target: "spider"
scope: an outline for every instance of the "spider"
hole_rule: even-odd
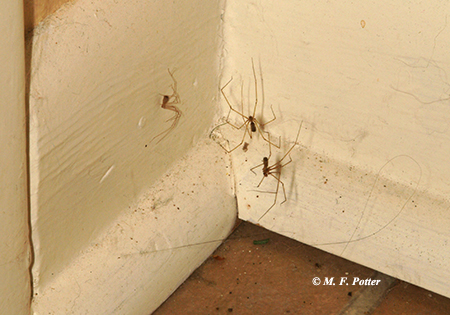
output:
[[[253,59],[252,60],[252,67],[255,84],[255,103],[252,115],[246,116],[232,107],[226,95],[225,96],[224,90],[229,84],[233,79],[232,77],[221,89],[221,92],[227,103],[230,108],[227,117],[226,122],[234,128],[239,130],[244,128],[244,133],[241,142],[232,149],[228,150],[221,145],[224,150],[229,153],[233,152],[236,149],[244,142],[245,137],[247,132],[252,139],[252,133],[258,132],[264,140],[275,147],[280,148],[279,143],[278,145],[272,142],[264,136],[264,126],[274,121],[276,118],[272,105],[271,109],[274,118],[262,124],[256,117],[256,111],[258,102],[257,83],[256,74]],[[230,122],[229,119],[231,112],[235,113],[243,119],[243,123],[241,126],[237,126]],[[241,84],[241,105],[242,103],[242,93],[243,87]],[[266,132],[269,136],[270,139],[270,134]]]
[[[280,184],[281,184],[283,191],[284,197],[284,201],[281,202],[280,205],[286,202],[287,200],[284,183],[281,180],[281,172],[282,168],[291,163],[292,159],[290,153],[293,149],[298,143],[298,139],[303,122],[302,120],[295,141],[291,148],[288,150],[282,158],[273,164],[269,166],[269,163],[271,155],[271,147],[269,142],[269,157],[264,157],[262,163],[252,168],[251,170],[256,176],[256,174],[253,170],[261,166],[262,168],[263,176],[257,187],[260,187],[264,179],[270,175],[277,180],[277,185],[275,193],[274,191],[275,196],[273,204],[270,206],[258,220],[258,222],[274,207],[276,203]],[[289,161],[283,164],[284,159],[289,156]]]
[[[168,68],[169,75],[172,77],[173,83],[171,87],[173,91],[172,95],[163,95],[162,103],[161,104],[161,108],[169,110],[176,113],[170,118],[165,121],[167,122],[172,121],[171,126],[162,132],[152,138],[151,142],[161,135],[163,135],[156,144],[157,144],[165,138],[177,125],[182,114],[182,113],[175,105],[180,103],[181,100],[177,92],[177,82],[174,77]]]

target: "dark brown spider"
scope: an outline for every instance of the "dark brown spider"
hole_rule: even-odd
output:
[[[285,200],[280,203],[282,204],[287,201],[284,183],[281,180],[281,172],[282,168],[291,163],[292,159],[290,153],[293,149],[298,143],[298,139],[302,125],[303,121],[302,121],[299,128],[294,144],[292,146],[285,154],[282,158],[273,164],[269,166],[269,163],[271,155],[271,146],[269,141],[269,156],[263,158],[263,163],[260,164],[252,168],[251,171],[256,174],[253,170],[261,166],[262,166],[262,170],[263,176],[257,187],[261,187],[260,186],[265,178],[271,176],[277,180],[277,184],[274,201],[273,203],[264,213],[258,220],[258,222],[273,208],[277,201],[277,197],[279,189],[281,183]],[[283,164],[284,159],[289,156],[289,161]]]

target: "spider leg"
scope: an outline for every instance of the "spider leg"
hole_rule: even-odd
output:
[[[249,123],[249,120],[248,119],[243,121],[245,122],[240,126],[239,127],[233,124],[229,121],[229,116],[231,112],[231,107],[230,110],[226,120],[226,124],[227,123],[233,127],[234,128],[239,130],[240,129],[244,126]]]
[[[255,84],[255,103],[253,113],[253,117],[255,117],[256,113],[256,111],[258,100],[257,86],[257,82],[255,70],[254,65],[253,58],[251,58],[252,63],[252,67],[253,73]]]
[[[175,112],[174,116],[166,120],[166,122],[173,120],[179,120],[180,116],[181,118],[182,113],[176,106],[170,105],[168,106],[167,104],[162,108]],[[169,103],[172,104],[174,103]]]
[[[279,183],[281,183],[284,195],[284,201],[281,202],[280,205],[286,202],[287,200],[285,188],[285,184],[284,186],[283,180],[282,182],[279,178]]]
[[[276,118],[275,114],[273,110],[273,107],[271,105],[271,109],[273,116],[272,120],[269,121],[263,124],[260,123],[256,118],[256,112],[258,101],[257,81],[253,58],[251,59],[252,63],[252,69],[254,78],[255,86],[255,103],[253,111],[253,116],[255,123],[256,126],[263,139],[270,144],[274,145],[275,147],[280,148],[280,140],[278,145],[277,145],[270,141],[270,136],[269,134],[269,139],[266,138],[263,133],[264,126],[275,120]],[[262,82],[262,77],[261,80]]]
[[[292,159],[290,155],[289,154],[289,158],[290,160],[284,164],[280,164],[280,166],[281,168],[291,163],[292,161]],[[280,162],[282,161],[281,159]]]
[[[177,114],[172,117],[166,120],[166,122],[167,122],[178,119],[179,116]]]
[[[276,121],[276,118],[273,108],[272,104],[270,107],[273,115],[273,118],[269,121],[265,122],[264,124],[260,124],[263,129],[264,127],[264,126],[274,121],[275,119]]]
[[[172,126],[162,132],[155,136],[151,139],[150,143],[154,141],[157,138],[162,135],[165,135],[155,144],[157,144],[167,136],[169,132],[173,129]]]
[[[296,138],[296,139],[293,145],[292,146],[279,161],[279,162],[283,161],[286,157],[287,156],[289,155],[292,150],[298,143],[298,139],[301,129],[303,122],[304,121],[302,121],[299,128]]]
[[[276,188],[274,201],[273,203],[258,220],[258,222],[276,205],[279,188],[280,183],[281,183],[283,190],[285,198],[285,199],[281,204],[287,201],[285,191],[284,184],[279,178],[281,174],[282,173],[276,173],[280,175],[279,176],[279,177],[275,176],[273,172],[269,174],[277,180],[277,188]]]
[[[177,88],[177,82],[174,77],[172,71],[171,73],[170,69],[168,69],[168,72],[172,79],[174,83],[173,82],[172,88],[175,94],[176,94]]]
[[[177,92],[177,82],[173,75],[173,73],[168,68],[168,72],[171,77],[173,81],[173,83],[171,86],[173,92],[171,96],[168,97],[170,98],[174,98],[174,101],[170,102],[170,104],[179,104],[181,100],[179,95]]]
[[[256,123],[255,124],[261,136],[265,141],[269,143],[269,148],[271,144],[272,145],[280,149],[281,137],[279,137],[279,144],[277,145],[270,140],[270,133],[265,131],[263,132],[260,126],[261,124],[255,118]],[[269,135],[269,139],[266,138],[263,133],[265,132]]]
[[[223,90],[224,90],[227,85],[234,79],[232,78],[221,88],[221,92],[227,103],[230,108],[230,111],[227,118],[227,121],[231,112],[232,111],[233,111],[240,116],[245,120],[248,120],[248,117],[247,117],[240,112],[234,109],[232,106]]]
[[[246,125],[245,129],[241,142],[232,149],[230,150],[225,149],[222,145],[221,145],[224,150],[228,153],[230,153],[237,149],[244,141],[246,133],[250,131],[248,131],[248,126],[247,124],[243,124]],[[242,129],[242,126],[241,127]]]
[[[260,164],[250,169],[255,175],[257,175],[253,170],[265,164],[263,163]]]
[[[176,115],[166,121],[174,120],[173,121],[171,125],[171,126],[159,134],[152,138],[151,142],[161,135],[164,135],[158,141],[156,144],[160,143],[177,125],[181,116],[181,115],[176,114]]]
[[[278,177],[273,174],[275,173],[271,173],[269,174],[277,180],[277,186],[275,196],[274,204],[276,203],[277,199],[277,197],[279,189],[279,184],[282,183],[284,188],[284,185],[280,179],[281,175],[281,173],[277,172],[278,176]]]
[[[272,209],[275,204],[275,201],[270,208],[269,206],[269,210],[268,208],[265,213],[258,219],[258,221],[259,223],[261,219]]]
[[[171,102],[167,104],[179,104],[181,101],[179,94],[174,90],[173,85],[172,88],[174,91],[172,95],[171,94],[170,98],[174,98],[175,99]]]
[[[257,186],[257,187],[261,187],[260,186],[265,178],[265,176],[263,176],[261,180]]]
[[[235,112],[237,114],[242,117],[243,120],[245,121],[249,121],[249,118],[236,110],[230,106],[230,110],[229,115],[231,112],[231,111]],[[227,120],[228,120],[229,116],[228,114]]]
[[[279,187],[279,183],[280,183],[279,179],[271,173],[269,174],[271,175],[277,179],[277,188],[275,194],[274,202],[273,203],[264,213],[258,220],[258,223],[275,205],[277,200],[277,196]]]

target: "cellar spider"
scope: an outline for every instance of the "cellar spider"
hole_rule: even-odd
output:
[[[284,183],[281,180],[281,172],[282,168],[291,163],[292,159],[290,153],[293,149],[298,143],[298,139],[303,122],[302,120],[294,143],[292,146],[285,154],[282,158],[273,164],[269,166],[269,163],[271,155],[271,146],[269,141],[269,156],[263,158],[263,163],[260,164],[252,168],[251,170],[256,176],[256,174],[253,170],[261,166],[262,168],[263,176],[257,187],[260,187],[264,179],[270,175],[277,180],[277,185],[275,193],[275,198],[273,203],[264,213],[258,220],[258,222],[274,207],[276,203],[280,184],[281,184],[283,191],[284,197],[284,201],[280,203],[280,205],[286,202],[287,200]],[[289,161],[283,164],[284,159],[289,155]],[[269,136],[270,139],[270,133]]]
[[[151,139],[151,142],[162,135],[162,137],[158,140],[157,144],[165,138],[177,125],[182,114],[176,105],[181,103],[180,97],[177,92],[177,82],[174,77],[168,68],[168,72],[172,79],[173,83],[171,87],[173,91],[172,95],[163,95],[162,103],[161,104],[161,108],[169,110],[175,113],[172,117],[166,120],[166,122],[172,121],[171,126]]]
[[[227,150],[222,146],[223,149],[228,153],[230,153],[239,147],[244,141],[247,132],[252,139],[252,133],[258,132],[264,140],[275,147],[280,148],[279,143],[278,145],[270,141],[270,134],[266,132],[269,136],[269,140],[265,137],[263,132],[264,126],[274,121],[276,118],[272,105],[271,108],[273,118],[269,121],[262,123],[256,118],[256,110],[258,102],[257,81],[253,58],[252,59],[252,67],[255,84],[255,103],[252,115],[246,116],[232,107],[227,97],[224,92],[224,90],[233,79],[232,77],[221,89],[221,92],[227,103],[230,108],[226,121],[230,125],[234,128],[239,130],[244,128],[244,133],[241,142],[231,150]],[[233,124],[229,121],[229,117],[232,111],[243,119],[243,123],[240,127]],[[241,105],[243,105],[242,97],[243,91],[243,87],[241,84]]]

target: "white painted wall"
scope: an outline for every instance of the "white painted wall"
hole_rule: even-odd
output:
[[[449,172],[446,157],[450,144],[447,70],[450,64],[447,19],[448,3],[365,3],[312,1],[273,3],[269,1],[228,2],[222,15],[223,4],[209,1],[141,2],[79,1],[57,12],[37,29],[34,41],[30,106],[31,212],[36,256],[33,271],[35,286],[34,312],[72,313],[145,314],[155,309],[212,250],[229,231],[234,220],[234,200],[227,176],[234,178],[240,217],[288,236],[440,293],[449,297],[448,212]],[[284,198],[280,189],[277,204],[261,221],[261,216],[273,202],[276,182],[268,180],[256,189],[262,175],[249,172],[269,151],[268,144],[254,136],[246,153],[239,148],[233,152],[232,172],[221,148],[207,139],[209,126],[216,121],[218,88],[234,77],[225,91],[233,105],[239,107],[242,80],[244,112],[251,111],[255,100],[250,58],[254,57],[259,87],[257,119],[269,120],[271,104],[278,119],[266,128],[274,137],[282,136],[282,150],[272,150],[272,162],[292,146],[301,121],[300,145],[292,150],[292,162],[283,169],[287,201],[279,205]],[[161,94],[171,94],[168,68],[175,70],[183,115],[177,128],[157,145],[148,141],[167,127],[171,113],[160,108]],[[243,133],[225,125],[214,130],[215,140],[239,144]],[[225,115],[228,105],[222,102]]]
[[[81,0],[64,7],[46,20],[34,32],[30,99],[31,219],[35,257],[33,268],[34,290],[33,311],[37,314],[148,314],[167,298],[199,264],[203,262],[229,233],[236,218],[236,207],[223,150],[207,137],[217,111],[221,41],[221,15],[223,5],[219,2],[189,1],[90,1]],[[150,140],[170,126],[173,113],[161,108],[162,94],[172,94],[169,68],[177,81],[181,103],[177,105],[182,115],[177,127],[160,142]]]
[[[209,140],[203,139],[185,156],[153,183],[151,187],[125,209],[97,240],[85,248],[59,273],[45,286],[37,285],[38,295],[34,298],[33,311],[37,314],[45,314],[49,311],[53,314],[150,314],[207,258],[228,234],[236,219],[235,200],[231,192],[228,179],[224,176],[217,176],[227,167],[221,149]]]
[[[449,231],[450,215],[448,153],[450,149],[450,87],[447,73],[450,68],[450,27],[448,19],[449,4],[440,2],[408,2],[296,1],[262,1],[229,1],[224,18],[224,48],[226,55],[222,85],[234,78],[225,91],[235,107],[239,108],[241,78],[244,83],[244,113],[252,112],[255,99],[251,63],[251,57],[255,59],[258,83],[263,80],[264,89],[259,86],[258,107],[263,113],[256,116],[263,121],[271,119],[270,104],[278,118],[265,129],[275,138],[281,136],[284,146],[272,155],[272,163],[292,146],[301,121],[303,125],[298,146],[292,152],[292,162],[283,169],[282,178],[286,188],[287,202],[279,205],[284,198],[280,187],[277,205],[260,221],[262,215],[274,201],[274,194],[264,193],[276,189],[276,179],[266,179],[260,188],[255,188],[263,175],[259,168],[257,177],[249,170],[269,154],[268,144],[258,137],[250,142],[249,151],[245,153],[240,149],[233,152],[240,218],[261,224],[270,229],[449,297],[450,271]],[[243,133],[225,125],[218,131],[234,145],[240,142]],[[239,117],[231,115],[233,121],[242,123]],[[224,113],[229,108],[223,101]]]
[[[29,268],[30,262],[30,253],[28,217],[26,140],[25,74],[23,12],[22,1],[3,1],[0,10],[0,44],[0,58],[1,62],[0,79],[0,93],[1,97],[0,108],[0,218],[1,239],[0,244],[0,309],[2,314],[29,314],[29,308],[31,293],[31,284]]]

